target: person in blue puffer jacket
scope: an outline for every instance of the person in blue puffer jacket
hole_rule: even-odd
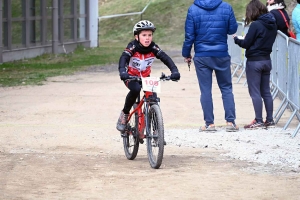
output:
[[[298,3],[294,9],[292,13],[292,22],[296,33],[296,37],[299,42],[300,40],[300,0],[297,0],[297,4]]]
[[[227,36],[236,33],[238,25],[231,5],[221,0],[195,0],[188,10],[185,25],[185,40],[182,49],[182,55],[184,58],[185,62],[190,63],[192,58],[191,53],[192,46],[194,45],[194,61],[199,85],[201,93],[200,100],[202,107],[204,117],[205,125],[200,127],[199,131],[216,131],[214,121],[212,91],[212,74],[214,70],[215,72],[218,84],[222,94],[223,105],[225,111],[226,131],[231,132],[238,131],[238,128],[235,122],[236,117],[235,110],[235,104],[232,89],[231,66],[231,58],[228,52]]]

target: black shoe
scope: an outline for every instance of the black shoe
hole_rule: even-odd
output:
[[[144,139],[140,139],[139,137],[139,143],[142,144],[144,143]]]
[[[275,128],[275,124],[274,120],[270,121],[265,120],[267,121],[264,122],[264,126],[267,128]]]

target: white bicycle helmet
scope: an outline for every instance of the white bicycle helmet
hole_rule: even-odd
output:
[[[140,34],[139,33],[140,31],[145,30],[150,30],[154,32],[155,32],[156,29],[153,23],[147,20],[143,20],[141,21],[140,21],[134,25],[133,30],[134,35]]]

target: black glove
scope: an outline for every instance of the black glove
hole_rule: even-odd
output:
[[[129,79],[129,74],[126,72],[121,72],[120,75],[120,79],[124,81],[128,79]]]
[[[180,73],[178,72],[174,72],[172,73],[170,78],[172,79],[170,80],[180,80]]]

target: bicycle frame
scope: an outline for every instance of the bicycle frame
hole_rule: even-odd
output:
[[[160,92],[160,86],[157,81],[167,81],[172,80],[170,76],[166,76],[163,72],[159,80],[156,78],[150,78],[144,79],[140,77],[135,76],[131,76],[129,81],[138,81],[141,85],[143,89],[144,94],[141,98],[141,94],[140,92],[133,106],[134,109],[130,111],[128,118],[128,122],[124,133],[121,132],[121,136],[123,137],[123,144],[125,155],[128,160],[132,160],[136,158],[139,148],[139,144],[143,144],[146,137],[147,153],[148,159],[151,167],[157,169],[161,166],[164,150],[164,145],[166,144],[164,138],[164,129],[162,115],[159,105],[160,101],[160,97],[157,97],[157,92]]]
[[[151,104],[159,102],[159,98],[157,97],[153,97],[155,93],[146,91],[144,91],[144,95],[142,99],[140,101],[140,94],[138,97],[137,102],[138,104],[136,108],[129,114],[128,121],[130,120],[133,114],[137,112],[139,117],[138,128],[138,133],[143,133],[143,131],[145,128],[146,127],[146,138],[149,134],[149,126],[146,126],[146,124],[148,124],[148,118],[144,116],[148,116],[148,109],[149,109]],[[144,105],[144,109],[145,113],[143,113],[142,108]],[[140,139],[144,139],[140,137],[142,135],[139,135]]]

